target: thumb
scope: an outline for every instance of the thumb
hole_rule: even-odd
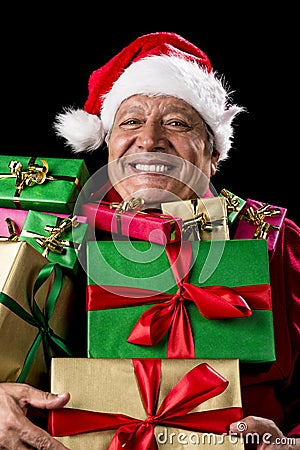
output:
[[[56,409],[64,407],[69,401],[70,399],[70,394],[67,392],[57,394],[46,392],[40,391],[37,396],[34,396],[31,401],[31,405],[38,408],[43,409],[43,408],[48,410],[52,409]]]
[[[5,383],[6,390],[10,391],[10,394],[19,404],[22,408],[26,407],[30,405],[33,407],[41,409],[46,409],[48,410],[61,408],[67,404],[70,399],[70,393],[67,392],[56,394],[43,391],[26,384],[18,383]]]

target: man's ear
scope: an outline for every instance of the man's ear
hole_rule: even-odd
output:
[[[214,150],[211,157],[211,176],[215,175],[215,174],[217,170],[219,158],[220,155],[219,154],[216,150]]]

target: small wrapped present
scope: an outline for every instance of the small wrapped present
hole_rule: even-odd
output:
[[[15,208],[20,209],[53,212],[70,214],[73,210],[80,191],[83,186],[89,177],[89,174],[84,160],[80,159],[42,158],[18,156],[10,156],[0,155],[0,206],[7,208]]]
[[[74,283],[70,277],[63,273],[60,265],[49,263],[28,243],[24,241],[20,242],[0,242],[0,357],[1,361],[0,370],[0,382],[26,382],[38,388],[49,390],[50,376],[49,378],[50,360],[52,356],[80,356],[76,349],[80,334],[79,321],[82,316],[80,302]]]
[[[245,200],[228,190],[224,188],[220,191],[220,196],[225,197],[227,202],[227,209],[228,223],[229,227],[231,227],[241,212],[246,203],[246,200]]]
[[[266,362],[275,360],[275,350],[267,243],[261,240],[187,241],[163,246],[141,241],[87,241],[87,307],[88,357],[100,357],[141,358],[145,357],[174,358],[237,358],[246,362]]]
[[[114,235],[134,238],[164,245],[168,243],[176,242],[181,240],[181,234],[182,220],[163,213],[151,211],[142,211],[143,204],[143,200],[134,198],[129,201],[124,201],[120,203],[111,203],[103,201],[96,203],[88,203],[82,205],[82,213],[88,217],[89,225],[100,230],[108,231]]]
[[[227,206],[225,198],[221,197],[215,197],[211,198],[198,198],[189,200],[169,202],[160,204],[163,213],[182,218],[183,222],[182,227],[182,238],[185,240],[222,240],[229,239],[229,232],[227,214]]]
[[[17,241],[20,234],[24,223],[28,213],[28,211],[24,210],[18,210],[11,208],[0,208],[0,242],[7,241]]]
[[[65,215],[61,214],[57,216],[54,214],[50,214],[29,210],[20,235],[19,240],[26,240],[50,262],[58,263],[76,273],[78,269],[79,263],[78,257],[80,257],[87,235],[88,237],[89,230],[86,217],[82,216]]]
[[[56,393],[68,391],[71,395],[70,402],[62,409],[50,411],[49,426],[49,433],[72,450],[92,449],[103,450],[128,448],[132,450],[149,449],[160,449],[171,450],[175,448],[194,449],[195,445],[207,450],[221,446],[226,450],[243,450],[244,446],[243,438],[236,435],[231,440],[228,430],[230,423],[243,419],[240,388],[239,369],[238,360],[192,360],[122,359],[53,358],[51,369],[51,391]]]
[[[279,232],[287,212],[286,208],[279,207],[249,199],[247,199],[242,215],[241,214],[233,239],[266,239],[268,244],[268,249],[270,252],[274,251],[277,243]]]

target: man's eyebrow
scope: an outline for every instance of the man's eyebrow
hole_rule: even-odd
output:
[[[134,106],[127,107],[122,110],[123,109],[119,109],[119,113],[120,115],[124,115],[131,114],[137,112],[142,112],[144,111],[143,107],[142,107],[138,105],[132,105]]]
[[[187,117],[188,118],[192,118],[192,116],[194,116],[192,109],[193,110],[199,118],[203,120],[199,113],[195,110],[193,109],[187,108],[184,106],[176,106],[170,105],[168,108],[167,106],[165,110],[163,113],[164,115],[171,114],[175,114],[173,115],[180,114],[181,114]]]

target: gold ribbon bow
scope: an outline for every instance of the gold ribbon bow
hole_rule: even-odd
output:
[[[50,251],[57,254],[63,254],[65,251],[65,247],[69,247],[79,249],[80,245],[61,238],[62,234],[71,227],[75,227],[79,225],[77,221],[77,216],[71,215],[63,219],[58,217],[57,222],[55,226],[51,226],[47,225],[43,228],[46,232],[50,233],[50,236],[45,236],[35,233],[28,231],[23,231],[22,236],[35,238],[37,243],[46,250],[41,254],[45,257],[48,256]]]
[[[12,241],[13,242],[18,241],[18,236],[16,233],[15,229],[15,225],[14,221],[10,218],[6,218],[5,221],[6,221],[9,233],[9,237],[6,237],[0,236],[0,242],[8,241]]]
[[[109,209],[116,209],[117,229],[118,234],[122,235],[122,230],[121,215],[125,212],[129,212],[138,211],[144,204],[144,200],[141,198],[136,198],[134,197],[128,200],[124,200],[120,203],[116,202],[111,202],[109,207],[111,208]]]
[[[141,198],[134,198],[134,197],[129,200],[124,200],[120,203],[116,202],[111,202],[110,205],[110,209],[116,209],[117,212],[121,214],[125,212],[139,210],[144,204],[144,200]]]
[[[240,199],[234,194],[230,192],[223,188],[221,191],[221,194],[226,198],[227,208],[228,213],[234,212],[238,212],[240,211],[241,203]]]
[[[49,237],[36,238],[36,242],[42,247],[46,249],[43,254],[43,256],[46,251],[47,255],[51,251],[58,254],[62,254],[65,250],[65,247],[72,247],[76,244],[69,241],[61,239],[61,236],[64,231],[73,226],[78,226],[77,217],[72,215],[62,220],[57,219],[57,226],[45,226],[45,231],[51,233]]]
[[[186,240],[192,235],[195,240],[201,240],[201,233],[206,232],[211,232],[218,226],[223,226],[223,219],[218,219],[211,221],[209,215],[204,212],[197,213],[198,201],[197,199],[191,199],[190,201],[193,208],[194,217],[190,219],[183,220],[182,231],[183,239]]]
[[[16,176],[16,181],[15,186],[17,190],[16,194],[18,197],[26,186],[31,186],[34,184],[40,184],[44,183],[46,179],[51,179],[47,176],[48,168],[48,164],[46,160],[42,160],[42,166],[35,163],[36,157],[31,157],[28,164],[27,170],[23,170],[23,166],[21,162],[11,160],[8,166],[10,170],[12,176]]]
[[[246,209],[244,215],[241,216],[241,220],[243,219],[256,226],[256,229],[253,236],[253,239],[267,239],[270,229],[275,229],[279,231],[280,227],[271,224],[265,221],[265,217],[271,217],[280,214],[280,208],[271,208],[269,204],[264,203],[261,207],[255,210],[252,206]]]
[[[185,239],[193,233],[194,237],[198,240],[201,240],[201,233],[204,231],[209,232],[213,232],[214,227],[223,225],[223,219],[217,219],[213,221],[209,221],[209,217],[206,213],[202,212],[191,219],[184,220],[182,228],[183,238]]]

